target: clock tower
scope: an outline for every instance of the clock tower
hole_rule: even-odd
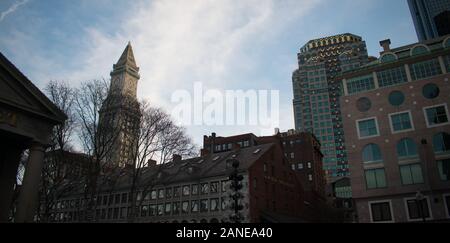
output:
[[[136,64],[131,44],[129,42],[117,64],[113,65],[113,69],[111,73],[111,82],[108,95],[102,106],[100,113],[99,127],[103,129],[106,136],[103,135],[104,145],[110,148],[107,158],[108,162],[112,165],[123,167],[127,165],[133,164],[135,157],[136,144],[138,143],[139,129],[139,125],[141,116],[139,103],[137,99],[137,85],[140,78],[139,69]],[[107,145],[109,139],[111,144]]]

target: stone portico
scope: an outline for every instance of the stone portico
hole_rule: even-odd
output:
[[[37,205],[38,192],[43,164],[44,152],[50,141],[50,137],[54,126],[62,123],[67,119],[66,115],[62,112],[25,76],[0,52],[0,222],[6,222],[11,220],[10,210],[12,205],[15,189],[15,183],[20,159],[24,151],[28,149],[29,153],[24,176],[20,190],[14,222],[32,222],[34,218]]]

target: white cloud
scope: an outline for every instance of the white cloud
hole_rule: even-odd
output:
[[[48,74],[39,76],[40,80],[64,80],[74,83],[95,78],[108,77],[114,62],[116,62],[128,41],[132,43],[141,76],[138,93],[140,97],[148,99],[154,104],[170,111],[172,107],[170,100],[172,92],[176,89],[192,90],[194,82],[202,82],[205,88],[223,89],[238,88],[243,84],[251,83],[255,89],[268,89],[266,83],[278,80],[265,80],[261,82],[254,80],[243,80],[240,74],[245,73],[247,77],[261,69],[258,58],[266,57],[261,49],[268,42],[284,42],[277,39],[279,33],[290,31],[287,27],[295,27],[297,21],[322,0],[246,0],[242,1],[228,0],[155,0],[134,2],[114,33],[108,32],[92,27],[86,27],[84,36],[79,39],[87,45],[75,56],[67,57],[72,67],[76,62],[77,68],[65,71],[64,65],[58,64],[59,70],[45,68]],[[201,141],[203,135],[218,128],[210,127],[188,129],[195,141]],[[282,114],[282,124],[294,124],[286,119],[292,117],[291,104],[282,104],[281,111],[290,115]],[[257,131],[257,128],[244,128],[230,128],[229,132],[236,131]],[[291,53],[294,60],[296,53]],[[290,86],[290,81],[285,82]]]
[[[7,15],[11,14],[16,11],[19,7],[27,3],[30,0],[21,0],[23,1],[18,1],[13,4],[10,8],[2,12],[1,11],[0,18],[0,22],[2,22]]]

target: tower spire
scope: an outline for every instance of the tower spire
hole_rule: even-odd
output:
[[[134,56],[133,50],[131,44],[130,40],[128,43],[120,58],[114,68],[128,65],[132,67],[137,67],[136,62]]]

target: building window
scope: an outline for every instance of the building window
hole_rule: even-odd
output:
[[[298,163],[297,168],[298,166],[298,170],[302,170],[304,167],[303,163]]]
[[[413,126],[411,113],[408,111],[409,112],[398,113],[389,115],[391,123],[391,128],[393,133],[404,132],[414,130],[414,126]]]
[[[140,212],[141,210],[140,216],[143,217],[147,217],[148,211],[148,206],[146,205],[142,206],[141,205],[141,209]]]
[[[429,77],[431,77],[442,74],[442,71],[439,62],[437,58],[425,61],[416,63],[410,65],[411,75],[413,80],[418,80],[425,79]]]
[[[381,202],[377,203],[370,203],[370,208],[371,212],[372,222],[392,222],[393,220],[391,209],[391,205],[390,202]]]
[[[450,219],[450,195],[448,194],[446,195],[444,195],[444,199],[446,207],[447,217],[449,217]]]
[[[308,169],[311,169],[312,168],[312,164],[313,163],[309,162],[307,164]]]
[[[172,188],[167,188],[166,191],[166,198],[168,199],[172,198]]]
[[[358,134],[360,139],[362,138],[366,138],[378,136],[379,135],[378,128],[377,120],[374,118],[369,118],[371,119],[361,120],[357,121]]]
[[[370,110],[372,106],[371,100],[365,97],[358,99],[356,103],[356,108],[357,106],[358,111],[362,112],[366,112]]]
[[[419,201],[414,198],[415,199],[408,199],[406,200],[408,215],[409,220],[416,220],[431,218],[430,212],[428,204],[428,199],[426,198],[423,200]]]
[[[158,195],[157,196],[157,191],[156,190],[152,190],[151,193],[151,200],[156,200]]]
[[[228,204],[228,202],[226,198],[224,197],[222,197],[221,200],[221,210],[223,211],[227,210]]]
[[[433,144],[434,152],[437,153],[442,153],[449,152],[450,150],[450,135],[446,133],[440,133],[433,136]]]
[[[310,173],[308,176],[308,180],[311,181],[313,181],[313,177]]]
[[[432,83],[425,85],[422,90],[422,93],[425,98],[431,100],[436,98],[439,97],[440,91],[439,87],[436,85]]]
[[[158,204],[158,209],[157,207],[158,213],[157,211],[158,215],[158,216],[162,216],[164,214],[164,210],[165,210],[164,204]]]
[[[390,93],[389,98],[389,103],[393,106],[399,106],[403,104],[405,100],[405,95],[400,91],[394,91]]]
[[[296,166],[297,165],[293,164],[291,165],[291,169],[295,171],[296,170]]]
[[[445,105],[437,105],[439,106],[428,107],[424,108],[427,124],[428,127],[433,127],[450,124],[449,123],[448,117],[447,106]]]
[[[438,165],[438,168],[441,180],[446,181],[450,181],[450,159],[446,159],[444,160],[439,160],[437,161]]]
[[[213,198],[215,199],[210,199],[210,209],[213,213],[214,212],[219,210],[219,199],[217,198]]]
[[[198,195],[198,191],[199,185],[198,184],[194,184],[193,186],[192,184],[192,195]]]
[[[172,207],[171,203],[166,203],[165,206],[165,215],[170,215],[171,213],[171,208],[172,210],[171,206]]]
[[[122,193],[121,203],[123,204],[127,203],[128,199],[128,193]]]
[[[180,197],[181,191],[180,187],[174,187],[174,198]]]
[[[207,199],[203,200],[201,200],[200,203],[200,211],[203,212],[208,212],[209,200]]]
[[[411,139],[409,138],[404,138],[406,139],[402,139],[397,145],[397,155],[400,159],[403,158],[417,157],[418,156],[417,147],[416,143]]]
[[[209,190],[209,185],[208,183],[204,183],[202,184],[201,185],[201,194],[208,194]]]
[[[362,159],[363,163],[368,163],[381,162],[383,161],[381,151],[379,146],[375,144],[369,144],[365,146],[362,153]]]
[[[290,156],[291,159],[294,159],[295,157],[295,153],[291,153]]]
[[[406,165],[400,166],[400,169],[401,177],[403,185],[407,185],[420,184],[424,183],[424,182],[421,165],[419,164],[414,164],[410,165]]]
[[[180,214],[181,204],[180,202],[174,202],[173,205],[173,215],[178,215]]]
[[[374,169],[370,170],[366,170],[365,173],[367,188],[369,189],[386,188],[387,186],[386,180],[385,171],[384,169]]]
[[[380,58],[380,62],[382,63],[393,62],[397,60],[398,59],[397,55],[396,55],[392,53],[387,53],[383,55]]]
[[[165,190],[163,189],[159,189],[158,194],[158,198],[160,199],[164,199],[165,194]]]
[[[222,181],[221,184],[222,192],[226,192],[227,190],[228,181]]]
[[[347,80],[347,89],[349,94],[353,94],[374,89],[375,87],[374,79],[372,74],[369,75],[355,78],[354,78]]]
[[[199,203],[196,199],[195,201],[191,201],[191,212],[193,213],[197,213],[199,210]]]
[[[219,191],[219,186],[220,182],[211,182],[210,188],[210,192],[213,193],[218,193]]]
[[[149,206],[149,216],[156,216],[157,214],[157,206],[153,204]]]
[[[188,185],[184,186],[183,187],[183,196],[189,196],[190,194],[190,186]]]
[[[377,72],[377,76],[380,88],[381,87],[385,87],[392,86],[398,84],[404,83],[408,82],[406,72],[404,66],[381,71]]]

